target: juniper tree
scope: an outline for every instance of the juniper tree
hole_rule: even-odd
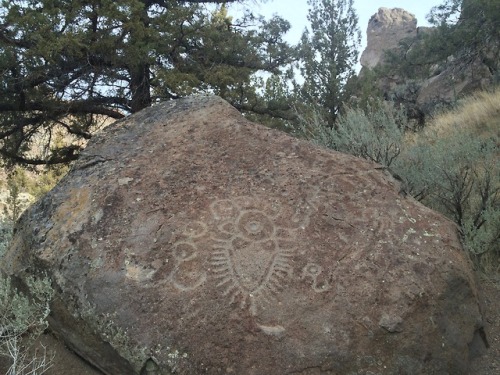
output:
[[[327,121],[330,126],[334,124],[347,94],[345,89],[347,83],[355,74],[355,68],[358,58],[358,49],[361,37],[358,27],[358,18],[353,7],[353,0],[308,0],[309,8],[308,18],[310,25],[310,30],[305,30],[301,38],[300,52],[302,60],[301,71],[304,78],[301,94],[305,102],[315,104],[324,110]]]
[[[498,65],[500,38],[500,2],[496,0],[445,0],[443,4],[433,8],[429,15],[429,21],[438,28],[436,33],[431,34],[430,42],[433,36],[441,41],[446,40],[441,47],[445,53],[441,54],[441,58],[447,58],[451,55],[458,59],[471,61],[478,58],[493,71],[498,71]],[[434,45],[428,44],[438,53],[438,49],[434,42]]]
[[[57,132],[72,136],[76,140],[90,138],[103,119],[118,119],[142,109],[157,101],[173,99],[194,93],[216,93],[227,99],[242,111],[252,110],[258,97],[252,78],[256,72],[265,71],[277,74],[290,58],[290,48],[281,38],[290,25],[278,17],[268,22],[247,12],[241,20],[233,20],[224,13],[223,8],[205,7],[205,3],[230,3],[236,0],[126,0],[118,2],[107,0],[2,0],[0,13],[0,154],[4,159],[27,164],[51,164],[70,161],[77,158],[80,147],[74,143],[54,147],[53,141]],[[35,151],[32,146],[34,139],[46,146]],[[260,111],[271,113],[265,106]]]

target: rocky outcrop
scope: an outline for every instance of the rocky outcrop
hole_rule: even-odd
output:
[[[365,75],[367,70],[376,70],[377,86],[386,98],[394,101],[405,106],[410,116],[421,121],[427,115],[431,114],[437,107],[455,102],[460,97],[471,93],[476,90],[486,88],[494,82],[495,78],[491,68],[483,61],[478,58],[462,62],[455,59],[451,55],[446,63],[437,64],[430,69],[428,76],[407,77],[403,74],[385,68],[387,52],[395,51],[401,48],[400,43],[404,41],[405,49],[401,53],[405,55],[407,59],[411,58],[411,50],[425,38],[426,34],[432,33],[433,27],[417,27],[417,20],[411,13],[399,8],[390,9],[386,8],[380,8],[377,13],[372,16],[367,27],[367,45],[361,56],[360,62],[362,66],[360,74],[361,80]]]
[[[482,324],[473,272],[457,238],[455,226],[445,218],[400,193],[398,183],[374,163],[319,148],[276,131],[249,122],[225,101],[216,97],[198,97],[158,104],[111,126],[91,142],[69,174],[53,190],[23,215],[1,268],[21,281],[29,274],[44,272],[52,278],[56,292],[49,324],[76,353],[107,374],[343,374],[366,373],[401,374],[467,374],[471,353],[482,347]]]
[[[485,64],[477,60],[475,60],[467,64],[451,64],[444,67],[442,71],[422,82],[416,102],[422,108],[429,106],[432,108],[434,103],[453,103],[461,96],[472,93],[477,90],[483,90],[487,88],[491,85],[493,78],[492,72]]]
[[[362,66],[371,69],[384,62],[384,56],[387,51],[398,48],[400,41],[406,38],[416,38],[417,34],[417,20],[414,15],[401,8],[395,8],[391,9],[382,7],[370,18],[367,29],[367,45],[361,56],[360,61]]]

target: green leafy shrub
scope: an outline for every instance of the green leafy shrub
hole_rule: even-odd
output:
[[[7,248],[9,243],[12,236],[13,226],[12,222],[8,219],[3,217],[0,217],[0,257],[4,254]]]
[[[29,171],[19,166],[14,167],[10,171],[6,172],[6,178],[0,185],[0,258],[6,250],[11,238],[14,224],[25,209],[34,201],[50,190],[69,170],[69,166],[63,165],[56,165],[47,167],[34,171]]]
[[[6,217],[13,222],[19,217],[23,209],[23,205],[21,201],[21,193],[27,185],[27,177],[26,173],[23,169],[19,168],[15,168],[8,176],[7,181],[7,186],[9,194],[6,201],[7,205],[4,209]]]
[[[452,134],[438,135],[430,131],[413,144],[407,147],[392,167],[406,182],[410,194],[428,206],[446,215],[458,225],[463,243],[478,268],[487,271],[500,271],[500,170],[498,146],[500,139],[493,134],[485,138],[468,129],[457,128]]]
[[[41,171],[40,171],[31,178],[26,186],[27,192],[32,195],[37,199],[44,195],[49,191],[66,175],[70,168],[70,165],[55,165],[46,167]]]
[[[32,350],[34,342],[47,327],[46,319],[50,311],[49,303],[53,295],[53,290],[49,279],[45,277],[41,278],[30,277],[27,281],[28,294],[24,294],[13,287],[9,278],[0,275],[0,356],[7,357],[11,364],[6,375],[36,375],[45,373],[51,365],[52,357],[48,355],[44,347],[39,350]]]

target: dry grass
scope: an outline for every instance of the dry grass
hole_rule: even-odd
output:
[[[499,249],[500,229],[500,87],[490,92],[479,92],[462,100],[456,108],[438,115],[429,121],[423,131],[406,133],[401,155],[397,161],[397,173],[407,181],[413,195],[430,207],[446,215],[459,225],[465,247],[470,253],[478,269],[491,274],[500,272],[500,254]]]
[[[427,132],[434,132],[435,136],[444,137],[449,136],[459,129],[471,131],[474,135],[492,135],[500,138],[500,86],[495,90],[490,92],[486,91],[482,91],[464,99],[456,109],[442,113],[434,117],[426,127]]]

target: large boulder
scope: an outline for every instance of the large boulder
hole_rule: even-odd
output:
[[[81,356],[107,374],[364,374],[466,374],[471,354],[482,347],[482,322],[473,272],[456,235],[456,229],[450,221],[403,194],[397,182],[377,164],[320,148],[248,121],[219,97],[197,97],[158,104],[111,126],[91,142],[68,176],[21,218],[12,244],[1,264],[2,269],[21,281],[29,274],[48,273],[56,291],[49,325]]]

